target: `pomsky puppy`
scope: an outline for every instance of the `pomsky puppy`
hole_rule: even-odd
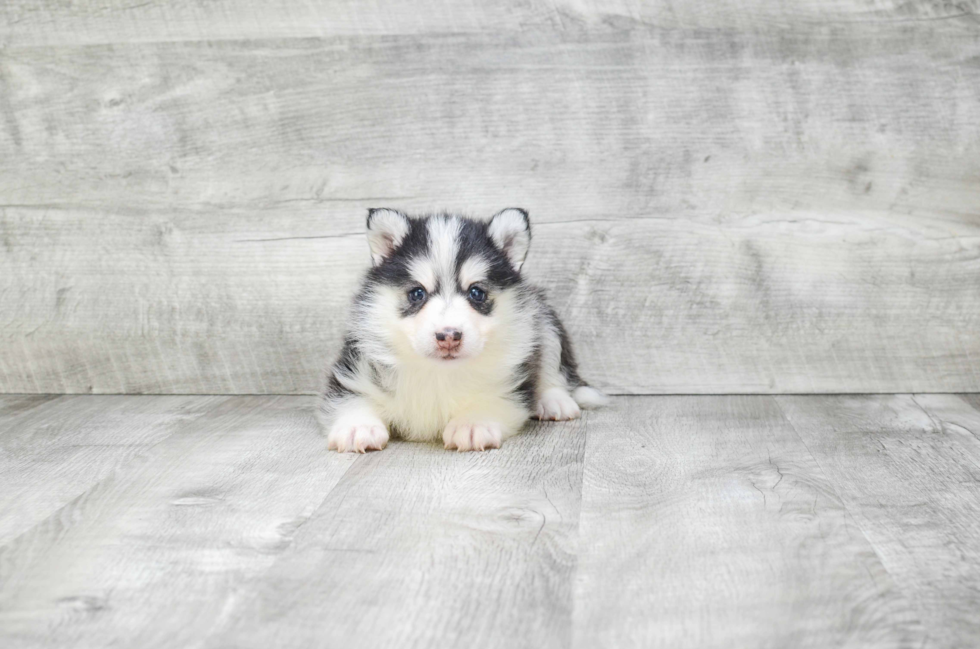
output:
[[[520,272],[532,238],[527,211],[509,207],[485,222],[446,213],[413,218],[393,209],[370,209],[367,218],[367,236],[373,264],[353,302],[343,348],[330,373],[316,412],[327,434],[328,448],[344,453],[383,449],[392,434],[414,441],[442,440],[446,448],[464,451],[498,448],[506,438],[518,432],[530,417],[562,421],[579,417],[580,409],[605,405],[607,397],[581,380],[567,333],[541,291],[525,282]]]

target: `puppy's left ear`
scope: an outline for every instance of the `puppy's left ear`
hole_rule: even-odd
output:
[[[367,222],[367,236],[374,266],[378,266],[393,253],[402,242],[409,231],[410,227],[408,218],[404,213],[388,208],[369,208]]]
[[[498,247],[506,256],[515,270],[520,271],[528,251],[531,236],[528,212],[520,208],[507,208],[493,216],[489,223],[488,230],[490,237]]]

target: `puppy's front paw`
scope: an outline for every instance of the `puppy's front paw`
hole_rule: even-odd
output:
[[[461,419],[454,419],[449,422],[444,430],[443,435],[444,444],[446,449],[455,449],[459,451],[481,451],[493,448],[499,448],[502,442],[502,429],[499,423],[491,421],[472,421]]]
[[[379,419],[362,415],[360,416],[341,416],[333,425],[327,439],[328,449],[340,452],[354,452],[363,453],[370,450],[383,450],[389,439],[389,433],[383,422]]]
[[[536,418],[540,420],[569,420],[578,418],[581,414],[580,408],[570,394],[562,388],[550,388],[542,394],[537,406]]]

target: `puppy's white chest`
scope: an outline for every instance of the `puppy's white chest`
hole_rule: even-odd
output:
[[[386,415],[404,437],[415,440],[437,439],[449,421],[462,412],[488,407],[502,396],[506,386],[478,372],[467,372],[464,368],[454,371],[441,371],[424,370],[406,371],[399,374],[385,407]]]

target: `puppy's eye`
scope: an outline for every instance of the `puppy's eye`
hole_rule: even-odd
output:
[[[408,292],[408,298],[411,303],[418,303],[425,299],[426,295],[425,289],[421,287],[415,287]]]
[[[472,301],[477,303],[481,303],[485,301],[487,297],[487,295],[485,291],[479,287],[474,285],[475,286],[470,287],[469,293],[469,297]]]

